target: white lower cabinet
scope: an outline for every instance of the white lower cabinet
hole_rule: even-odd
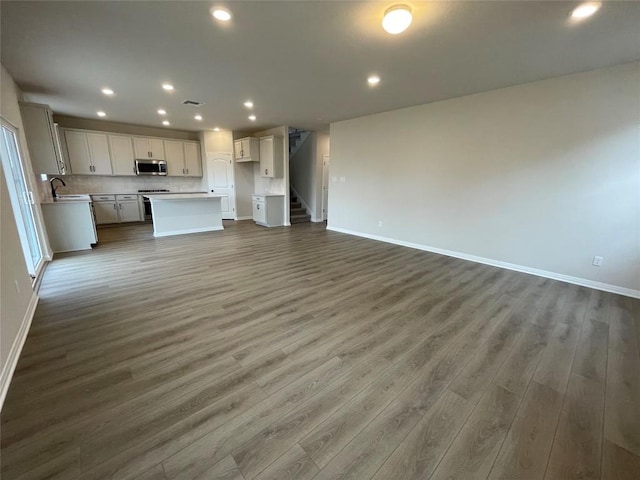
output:
[[[143,219],[138,195],[92,195],[96,224],[98,225],[119,223],[136,222],[142,221]]]
[[[277,226],[282,226],[285,224],[284,211],[284,195],[253,195],[252,199],[253,215],[253,220],[259,225],[270,227]]]

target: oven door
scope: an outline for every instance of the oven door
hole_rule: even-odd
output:
[[[152,214],[151,203],[150,199],[146,198],[143,197],[144,211],[144,215],[145,221],[151,221],[152,219]]]

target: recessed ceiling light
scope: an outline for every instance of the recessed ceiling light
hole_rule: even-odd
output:
[[[251,115],[247,118],[251,121],[255,121],[256,120],[256,116],[255,115]]]
[[[170,124],[171,123],[167,120],[163,120],[165,121],[162,121],[162,124],[165,126],[169,126]]]
[[[195,115],[194,118],[195,120],[200,121],[201,121],[203,117],[200,115]]]
[[[112,89],[108,88],[104,88],[101,90],[103,94],[109,96],[114,95],[114,91]]]
[[[220,130],[220,128],[219,127],[215,127],[214,130],[214,131],[219,132]]]
[[[222,8],[215,8],[210,11],[215,19],[225,22],[230,20],[232,16],[229,10]]]
[[[601,6],[599,2],[587,2],[589,3],[584,3],[577,7],[572,11],[571,17],[575,19],[582,19],[587,18],[591,16],[598,11]]]
[[[100,117],[105,117],[106,115],[107,114],[103,111],[97,111],[96,114]]]
[[[172,91],[174,90],[174,86],[170,84],[166,83],[164,84],[162,84],[162,88],[166,91]]]
[[[390,34],[399,34],[408,28],[412,21],[412,17],[411,8],[406,5],[395,5],[386,10],[382,23],[383,28]]]
[[[244,104],[245,107],[250,109],[253,108],[254,105],[252,101],[248,101],[244,102]]]
[[[163,109],[159,109],[158,111],[157,109],[157,113],[160,115],[166,115],[167,111]]]
[[[369,84],[369,85],[374,86],[380,83],[380,77],[376,75],[371,75],[367,80]]]

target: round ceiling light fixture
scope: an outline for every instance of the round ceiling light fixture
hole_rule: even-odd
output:
[[[591,16],[599,10],[600,6],[600,2],[587,2],[589,3],[584,3],[575,8],[572,12],[571,17],[574,19],[579,20],[587,18]]]
[[[408,5],[398,4],[400,5],[395,5],[386,10],[382,23],[384,30],[391,34],[398,34],[406,30],[412,22],[412,14],[411,9]]]
[[[220,21],[226,22],[230,20],[231,18],[231,14],[227,9],[221,8],[215,8],[211,10],[211,12],[214,18]]]

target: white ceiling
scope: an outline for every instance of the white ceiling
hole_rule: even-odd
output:
[[[1,60],[31,101],[49,104],[56,113],[96,119],[96,110],[107,111],[107,120],[154,126],[161,125],[156,109],[166,108],[172,129],[194,130],[221,128],[252,131],[280,124],[319,130],[331,122],[470,94],[545,78],[640,60],[640,2],[606,2],[595,16],[577,25],[568,21],[570,11],[580,2],[544,1],[459,1],[425,2],[407,1],[414,9],[414,22],[405,33],[393,37],[382,30],[380,22],[385,9],[398,2],[312,1],[247,1],[237,2],[153,1],[17,2],[1,1]],[[234,15],[228,26],[216,22],[208,12],[213,5],[226,5]],[[251,123],[243,103],[247,99],[253,100],[258,121]],[[365,79],[373,72],[383,79],[376,88],[370,88]],[[180,105],[185,98],[206,102],[198,108]],[[169,94],[160,89],[163,81],[174,83],[176,92]],[[117,93],[110,99],[99,92],[106,85]],[[197,112],[205,117],[201,123],[192,118]]]

